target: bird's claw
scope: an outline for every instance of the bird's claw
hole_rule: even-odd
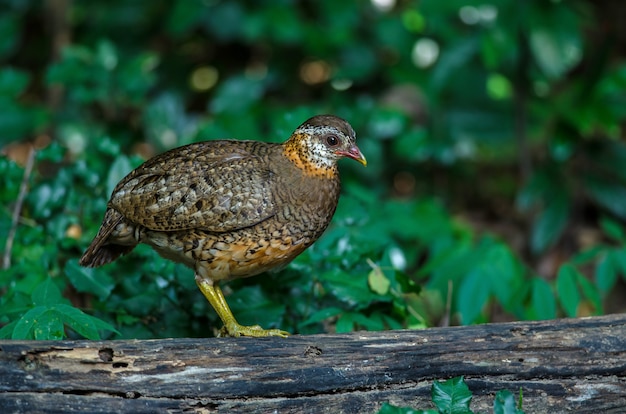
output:
[[[220,337],[237,337],[241,336],[258,337],[265,337],[274,336],[286,338],[286,337],[290,336],[290,333],[277,329],[263,329],[260,325],[245,326],[235,323],[228,325],[224,325],[220,330],[217,336]]]

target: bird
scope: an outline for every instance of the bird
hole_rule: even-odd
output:
[[[238,324],[219,285],[223,282],[257,275],[284,267],[318,239],[328,226],[337,207],[341,187],[337,161],[343,158],[353,159],[366,166],[366,158],[356,144],[356,132],[346,120],[333,115],[316,115],[303,122],[282,144],[247,140],[216,140],[193,143],[169,150],[148,160],[131,172],[116,185],[108,202],[101,226],[79,261],[81,266],[98,267],[109,263],[130,252],[140,243],[149,244],[161,257],[186,265],[194,270],[195,283],[224,324],[217,336],[288,337],[289,333],[279,329],[264,329],[258,325],[246,326]]]

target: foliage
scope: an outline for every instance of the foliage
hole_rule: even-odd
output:
[[[61,296],[61,292],[51,279],[47,279],[36,287],[31,296],[31,303],[21,308],[5,309],[4,312],[8,314],[25,312],[20,318],[4,326],[0,331],[0,338],[25,339],[54,339],[59,340],[65,338],[65,325],[80,335],[90,339],[100,339],[99,330],[116,332],[112,326],[94,317],[90,316],[70,305]]]
[[[611,45],[621,37],[610,29],[597,30],[599,20],[611,18],[610,10],[587,0],[561,2],[497,0],[492,2],[415,0],[394,3],[346,1],[177,1],[127,2],[119,0],[45,4],[29,1],[4,1],[0,26],[0,236],[11,263],[0,274],[0,335],[15,338],[105,337],[138,338],[208,335],[220,328],[217,317],[197,291],[191,270],[159,258],[145,245],[112,264],[92,270],[78,267],[78,258],[95,235],[114,184],[147,157],[173,147],[195,141],[229,137],[281,141],[308,116],[329,111],[350,120],[357,132],[359,145],[368,158],[368,169],[346,162],[342,164],[343,195],[332,225],[321,239],[283,271],[228,284],[224,289],[238,321],[304,333],[410,328],[511,319],[537,319],[598,314],[624,301],[615,297],[626,276],[626,203],[626,148],[622,136],[626,63]],[[25,154],[31,141],[36,147],[34,170],[25,173]],[[28,187],[19,189],[24,175]]]
[[[437,409],[424,410],[420,410],[407,407],[397,407],[385,402],[377,414],[472,414],[470,406],[472,395],[467,385],[462,377],[456,377],[443,382],[434,382],[431,388],[431,393],[432,401]],[[520,389],[520,395],[517,401],[512,393],[507,390],[503,390],[496,393],[493,412],[496,414],[524,414],[522,407],[522,395]]]

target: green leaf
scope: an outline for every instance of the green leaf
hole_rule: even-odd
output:
[[[579,266],[595,260],[598,255],[603,253],[606,249],[606,246],[597,245],[578,253],[570,259],[570,263],[576,266]]]
[[[323,274],[321,278],[324,284],[333,295],[340,300],[358,309],[361,309],[368,306],[374,301],[382,299],[377,295],[371,291],[368,285],[367,276],[364,274],[348,274],[340,269],[335,268]]]
[[[604,253],[598,261],[595,271],[595,278],[598,289],[605,295],[614,287],[618,276],[614,258],[614,252],[611,250]]]
[[[594,309],[594,314],[598,315],[602,314],[603,310],[602,298],[601,297],[600,292],[597,286],[589,281],[585,276],[579,273],[578,276],[578,280],[577,280],[583,295],[583,297],[589,300]]]
[[[112,71],[116,68],[118,64],[119,58],[115,45],[111,42],[107,40],[100,40],[96,46],[95,51],[95,56],[97,63],[108,71]]]
[[[510,391],[506,390],[503,390],[496,393],[496,397],[494,401],[494,414],[524,414],[520,407],[518,407],[516,399],[514,395]]]
[[[35,216],[50,219],[54,219],[53,214],[59,210],[64,204],[66,201],[68,191],[67,184],[62,181],[62,179],[66,174],[62,169],[59,173],[59,180],[57,180],[50,185],[43,185],[37,188],[36,192],[32,194],[32,197],[38,197],[35,202],[39,210],[34,214]]]
[[[405,316],[403,320],[400,321],[386,314],[382,314],[380,315],[383,325],[384,323],[385,328],[383,329],[396,330],[402,329],[405,327],[402,322],[409,316],[407,315]],[[414,329],[419,329],[419,327],[414,324],[415,325],[408,327]]]
[[[548,8],[538,7],[532,11],[529,41],[532,54],[538,66],[548,78],[557,79],[561,77],[579,62],[582,57],[582,41],[579,27],[580,19],[573,8],[561,7],[554,5]]]
[[[361,313],[354,313],[353,317],[353,321],[357,324],[357,329],[363,328],[370,331],[380,331],[385,329],[385,325],[383,321],[382,316],[379,312],[375,312],[368,316]]]
[[[25,340],[30,339],[34,339],[34,327],[38,322],[39,318],[49,309],[45,306],[36,306],[24,314],[16,323],[11,336],[11,339],[21,339]]]
[[[380,267],[375,266],[368,275],[368,283],[371,290],[376,293],[380,295],[386,295],[389,291],[391,283],[389,279],[385,275],[382,271]]]
[[[472,413],[469,406],[472,398],[472,395],[462,376],[450,379],[444,382],[435,381],[431,389],[432,402],[435,404],[440,413],[455,414],[467,414]]]
[[[624,241],[625,237],[624,232],[621,225],[617,222],[607,217],[602,217],[600,221],[600,225],[605,234],[609,237],[619,242]]]
[[[544,251],[554,243],[561,235],[569,219],[571,199],[568,189],[565,185],[567,181],[561,170],[554,165],[550,165],[536,171],[528,182],[519,193],[516,203],[520,211],[529,211],[538,207],[542,209],[535,219],[532,226],[530,243],[531,251],[536,254]]]
[[[432,273],[428,282],[428,287],[435,290],[446,291],[451,280],[455,284],[460,282],[466,274],[480,265],[481,259],[476,253],[475,247],[468,242],[464,241],[448,241],[441,243],[443,241],[440,237],[439,243],[447,245],[440,251],[433,251],[431,258],[419,271],[418,275],[423,276]],[[436,245],[430,248],[436,247]]]
[[[33,326],[34,339],[39,340],[62,340],[65,336],[64,328],[61,316],[54,308],[49,308],[37,318],[37,322]],[[56,305],[59,306],[68,306],[66,305]]]
[[[533,224],[531,232],[531,238],[530,243],[532,252],[537,254],[544,251],[556,242],[563,232],[569,219],[569,200],[565,198],[555,197],[539,215]]]
[[[469,63],[475,56],[479,49],[480,45],[477,37],[470,36],[468,37],[460,37],[456,40],[447,44],[447,46],[442,52],[438,62],[433,68],[433,74],[431,80],[430,87],[439,92],[449,84],[450,78]]]
[[[205,18],[206,26],[210,29],[213,36],[223,42],[228,41],[233,41],[240,35],[245,17],[245,11],[243,6],[237,2],[221,2],[211,6],[210,11]]]
[[[24,19],[21,15],[21,13],[14,10],[8,10],[12,7],[6,7],[2,14],[0,14],[0,56],[3,60],[6,59],[13,54],[17,46],[22,43],[22,38],[20,30],[24,24]]]
[[[217,89],[211,101],[211,110],[217,114],[226,112],[235,113],[241,113],[247,110],[254,104],[259,101],[263,94],[265,89],[264,83],[258,80],[254,80],[241,76],[237,76],[229,79],[222,83]]]
[[[505,306],[509,303],[511,299],[516,293],[516,289],[522,282],[516,259],[510,248],[503,243],[497,242],[487,247],[487,251],[483,261],[484,265],[483,271],[488,278],[485,279],[485,283],[489,283],[491,287],[490,290],[494,293],[496,298]],[[491,240],[486,243],[493,243]]]
[[[336,333],[343,333],[352,332],[354,329],[354,323],[355,325],[354,316],[355,314],[351,312],[346,312],[341,314],[336,323],[335,327]]]
[[[170,14],[166,18],[166,25],[167,31],[177,39],[190,30],[200,21],[203,16],[203,13],[208,10],[202,3],[185,1],[176,1]]]
[[[389,138],[396,137],[402,132],[406,125],[408,120],[405,114],[401,111],[394,109],[387,109],[381,108],[381,111],[376,111],[368,121],[372,137]]]
[[[67,261],[65,268],[65,273],[72,284],[79,292],[93,294],[103,301],[108,298],[115,284],[111,277],[107,274],[96,269],[82,267],[78,265],[78,261],[75,259]]]
[[[86,314],[79,310],[69,305],[57,303],[50,306],[37,306],[31,309],[22,316],[13,327],[10,339],[59,340],[65,338],[64,323],[81,335],[89,339],[95,340],[100,338],[98,330],[105,330],[113,332],[117,332],[112,326],[103,321]]]
[[[487,90],[492,99],[497,100],[506,100],[510,99],[513,94],[513,87],[509,79],[505,76],[501,74],[497,73],[493,73],[488,76],[487,82]]]
[[[489,279],[486,273],[485,266],[481,266],[470,271],[462,281],[459,287],[457,294],[458,311],[461,315],[461,320],[463,324],[470,324],[475,321],[482,312],[484,306],[489,298],[491,286],[485,281]]]
[[[614,250],[613,251],[613,255],[614,265],[616,269],[622,276],[622,278],[626,280],[626,248],[619,248]]]
[[[578,272],[571,264],[565,264],[560,267],[557,277],[557,282],[556,282],[558,297],[561,304],[568,317],[575,317],[577,314],[577,310],[580,303],[581,299],[577,284]]]
[[[556,317],[556,303],[554,294],[549,284],[542,278],[534,277],[531,282],[532,286],[531,293],[531,311],[534,319],[552,319]]]
[[[1,328],[0,329],[0,339],[12,339],[12,335],[17,324],[19,320],[15,320],[5,325]]]
[[[591,198],[602,207],[619,217],[619,218],[626,219],[626,203],[622,203],[626,198],[626,187],[613,181],[607,181],[597,177],[589,176],[585,181],[585,189]]]
[[[7,97],[14,99],[18,98],[18,96],[24,92],[27,87],[30,80],[30,77],[28,73],[11,67],[5,67],[0,70],[0,99]]]
[[[50,277],[43,282],[38,285],[33,292],[32,297],[33,303],[37,306],[48,306],[56,304],[62,302],[62,296],[60,291],[56,285]]]
[[[401,407],[392,405],[388,403],[383,403],[383,404],[377,414],[438,414],[438,410],[419,410],[408,407]]]
[[[286,307],[284,302],[272,301],[262,289],[258,286],[250,286],[235,290],[227,299],[230,306],[239,323],[246,325],[260,325],[265,328],[269,326],[279,326],[285,313]]]
[[[92,316],[86,314],[80,310],[70,305],[59,304],[54,307],[55,310],[63,321],[67,325],[79,334],[88,339],[93,340],[99,340],[100,338],[99,330],[104,330],[113,332],[117,332],[114,327],[106,322]]]
[[[303,326],[312,324],[317,323],[338,315],[344,311],[337,307],[327,307],[329,308],[324,308],[314,312],[308,316],[306,320],[301,323]]]
[[[153,98],[144,111],[143,118],[144,132],[151,143],[155,144],[156,148],[160,151],[172,148],[173,147],[189,143],[195,134],[197,126],[196,120],[185,112],[185,103],[181,97],[175,94],[169,93],[162,93],[157,97]]]
[[[132,166],[129,158],[125,155],[118,155],[115,160],[112,164],[109,170],[107,177],[106,186],[107,190],[107,194],[112,194],[114,190],[116,185],[132,170]]]
[[[530,45],[536,60],[546,76],[555,79],[559,78],[567,70],[574,64],[578,62],[582,53],[580,49],[580,39],[575,37],[563,36],[557,36],[554,30],[547,28],[540,28],[532,31],[530,38]],[[571,53],[565,53],[566,51]]]

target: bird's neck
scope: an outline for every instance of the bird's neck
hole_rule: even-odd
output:
[[[306,176],[332,179],[337,177],[338,173],[338,169],[335,162],[330,162],[321,158],[317,159],[309,152],[303,143],[303,139],[294,134],[290,139],[283,144],[283,153],[287,159],[291,161],[297,169],[298,168]]]

